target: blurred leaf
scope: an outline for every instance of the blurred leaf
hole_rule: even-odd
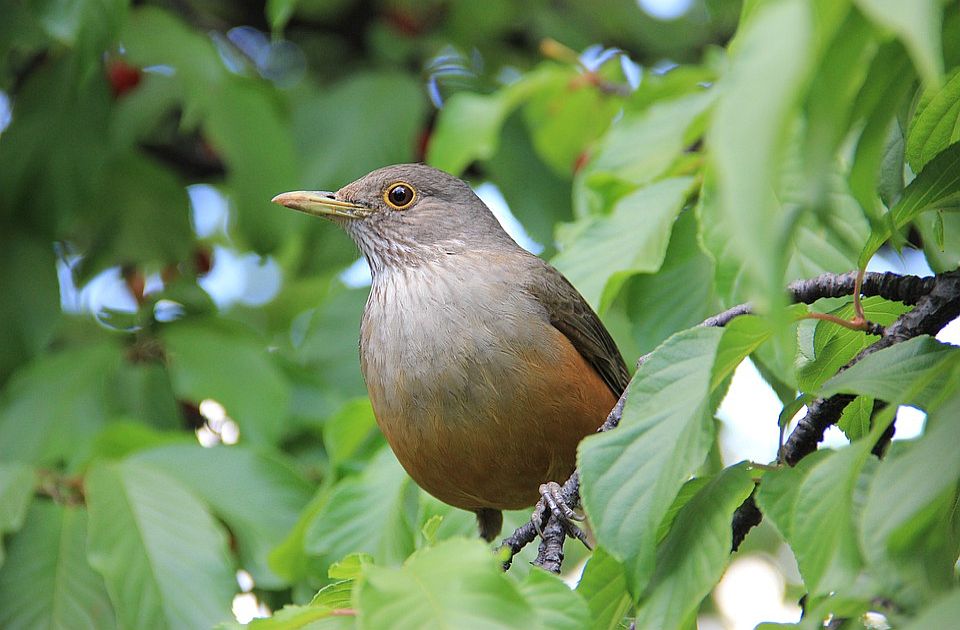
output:
[[[425,104],[418,84],[402,73],[383,72],[379,73],[358,73],[334,85],[323,86],[311,95],[295,99],[292,122],[299,162],[299,180],[311,186],[333,191],[376,168],[392,164],[412,161],[418,138],[424,122]]]
[[[561,578],[541,569],[534,569],[520,585],[520,591],[536,612],[536,627],[561,629],[580,630],[586,627],[590,620],[589,610],[582,596],[576,591],[570,589]]]
[[[956,69],[949,74],[941,88],[929,88],[922,93],[909,127],[907,136],[906,153],[907,160],[914,172],[920,172],[929,161],[950,145],[960,140],[960,69]]]
[[[936,0],[919,0],[915,2],[905,3],[895,0],[854,0],[855,4],[873,21],[879,26],[895,33],[909,51],[914,63],[926,84],[933,86],[940,84],[943,71],[940,34],[942,21],[941,3]]]
[[[821,395],[829,396],[839,392],[864,394],[893,403],[911,404],[926,409],[951,392],[946,386],[952,369],[960,364],[960,350],[955,346],[940,343],[933,338],[924,335],[894,345],[871,354],[826,382],[821,391]]]
[[[851,192],[872,222],[879,220],[881,209],[878,199],[877,180],[887,156],[892,131],[899,134],[899,121],[895,120],[899,107],[913,86],[916,77],[908,56],[897,41],[882,45],[873,61],[870,71],[858,96],[854,108],[855,115],[861,115],[866,121],[857,144],[852,165],[849,172],[849,179]],[[896,189],[898,198],[902,191],[903,175],[902,164]],[[897,199],[892,197],[882,199],[890,207]]]
[[[102,342],[89,345],[75,345],[60,352],[43,355],[17,372],[4,389],[0,405],[0,460],[13,460],[43,465],[65,460],[71,468],[87,458],[97,433],[113,414],[114,402],[111,398],[111,388],[122,361],[120,350],[114,343]]]
[[[602,546],[597,546],[584,568],[577,590],[586,601],[589,608],[591,623],[584,626],[596,630],[611,630],[621,627],[622,621],[630,608],[632,601],[627,589],[624,566],[605,550]]]
[[[163,329],[162,337],[166,345],[173,387],[178,397],[197,402],[210,398],[219,402],[239,425],[242,438],[254,443],[272,443],[277,441],[284,432],[284,421],[288,414],[289,386],[268,353],[266,344],[258,339],[249,329],[223,320],[194,318],[190,320],[172,323]]]
[[[924,254],[927,262],[935,273],[939,273],[952,270],[960,267],[960,212],[929,212],[917,217],[914,222],[922,238]],[[937,238],[938,223],[942,232],[942,239]],[[942,244],[938,244],[938,240],[942,240]]]
[[[777,163],[782,152],[785,134],[810,70],[813,27],[810,6],[798,0],[761,4],[738,37],[738,46],[731,60],[731,67],[723,81],[709,136],[717,187],[717,219],[725,225],[730,255],[743,262],[744,278],[749,282],[747,295],[754,299],[761,297],[775,305],[782,289],[781,265],[774,261],[784,261],[780,237],[787,225],[779,213],[771,212]]]
[[[832,322],[818,321],[815,326],[813,345],[808,354],[799,355],[797,361],[797,376],[800,389],[809,392],[815,391],[841,367],[845,365],[861,351],[880,337],[842,327]],[[870,296],[861,301],[866,318],[870,321],[886,327],[911,308],[898,302],[891,302],[876,296]],[[830,312],[835,316],[849,320],[854,316],[852,302]]]
[[[478,540],[453,539],[418,551],[399,568],[370,567],[359,589],[358,598],[360,624],[364,628],[418,629],[428,627],[466,627],[503,628],[531,627],[535,623],[536,613],[518,588],[500,569],[484,544]]]
[[[361,475],[344,479],[334,487],[329,497],[305,531],[304,547],[309,554],[340,557],[347,553],[364,552],[370,554],[380,563],[399,564],[414,550],[417,488],[409,479],[389,449],[384,448],[369,462]]]
[[[284,459],[267,451],[259,452],[240,446],[220,446],[206,449],[194,444],[164,446],[135,454],[131,461],[145,463],[177,480],[206,503],[211,511],[226,523],[235,538],[242,568],[250,572],[258,588],[281,589],[287,582],[268,568],[267,556],[283,539],[294,526],[301,511],[310,499],[312,488]]]
[[[699,491],[681,510],[658,552],[657,569],[651,580],[651,585],[640,600],[635,623],[642,628],[681,628],[694,617],[702,599],[708,595],[723,573],[729,559],[732,540],[731,519],[734,511],[752,492],[754,485],[749,468],[741,464],[726,469]]]
[[[90,515],[88,553],[90,563],[104,577],[118,616],[119,625],[133,627],[160,627],[179,628],[208,627],[232,617],[229,604],[237,588],[228,554],[226,537],[199,500],[176,480],[151,466],[132,461],[95,466],[86,477],[87,498]]]
[[[502,193],[512,212],[522,224],[532,239],[544,246],[543,256],[548,257],[554,253],[554,228],[557,223],[572,220],[571,181],[561,177],[538,158],[527,130],[519,116],[515,115],[508,118],[503,127],[498,150],[483,166]]]
[[[641,272],[652,273],[659,269],[666,255],[668,242],[676,219],[683,207],[693,182],[690,177],[666,179],[624,196],[617,202],[609,216],[583,219],[581,227],[576,228],[576,238],[571,242],[567,242],[552,262],[578,289],[592,306],[601,312],[607,306],[630,275]]]
[[[109,629],[118,625],[102,578],[88,564],[86,553],[87,539],[87,512],[84,508],[62,506],[47,500],[38,500],[30,507],[23,529],[10,540],[8,561],[0,571],[0,626],[7,628],[48,628],[52,630]]]
[[[323,426],[324,445],[330,458],[330,466],[335,469],[355,455],[359,447],[370,437],[371,433],[376,431],[376,420],[369,399],[364,397],[348,402],[335,414],[326,420]]]
[[[4,383],[11,372],[19,365],[25,363],[47,345],[50,340],[60,316],[60,301],[53,247],[48,244],[17,234],[6,233],[0,253],[0,276],[4,279],[3,300],[0,300],[0,383]]]
[[[557,72],[557,77],[533,94],[525,106],[523,112],[534,145],[539,155],[557,174],[567,177],[572,175],[579,156],[606,130],[614,116],[622,107],[621,99],[603,92],[597,87],[589,83],[584,76],[571,69]]]
[[[22,527],[27,510],[33,497],[34,488],[36,481],[33,469],[24,464],[13,462],[0,462],[0,543],[3,536],[17,531]],[[4,561],[4,550],[0,544],[0,567]]]
[[[902,626],[903,630],[924,630],[930,628],[945,628],[956,622],[960,615],[960,589],[956,589],[936,600],[934,604],[924,610],[908,623]]]

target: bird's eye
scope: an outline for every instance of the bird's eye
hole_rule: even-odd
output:
[[[384,194],[384,198],[387,204],[393,208],[399,210],[404,209],[412,204],[416,196],[414,188],[406,183],[399,182],[390,186]]]

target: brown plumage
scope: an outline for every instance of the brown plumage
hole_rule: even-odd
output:
[[[420,486],[447,504],[477,512],[483,538],[492,539],[502,526],[500,510],[526,507],[536,502],[540,483],[564,480],[574,470],[577,443],[598,428],[629,381],[625,363],[603,324],[573,286],[551,266],[519,247],[503,230],[493,215],[463,181],[430,167],[413,164],[381,168],[333,193],[285,193],[274,201],[295,209],[328,217],[342,225],[360,247],[372,270],[372,289],[362,318],[360,342],[361,365],[377,421],[401,464]]]

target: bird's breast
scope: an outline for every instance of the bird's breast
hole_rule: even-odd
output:
[[[420,485],[445,502],[471,509],[480,507],[517,508],[535,502],[537,484],[573,471],[576,443],[599,426],[614,401],[611,393],[564,336],[550,324],[543,306],[524,292],[508,271],[458,263],[457,267],[425,266],[394,270],[375,279],[363,317],[361,329],[361,364],[377,420],[401,463]]]

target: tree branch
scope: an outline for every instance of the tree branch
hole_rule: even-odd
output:
[[[918,335],[938,331],[960,313],[960,270],[933,277],[921,277],[888,273],[865,273],[860,293],[865,296],[878,296],[917,307],[888,327],[879,341],[869,347],[849,364],[853,364],[867,354]],[[787,441],[795,451],[793,463],[815,449],[827,426],[836,422],[851,396],[844,402],[841,394],[825,401],[816,401],[808,407],[807,423],[801,423]],[[787,289],[793,302],[810,304],[822,298],[847,297],[854,291],[857,272],[842,274],[823,274],[815,278],[791,283]],[[543,519],[539,524],[543,534],[538,556],[534,563],[554,572],[559,572],[563,557],[562,546],[565,535],[564,527],[550,516],[550,510],[543,510]],[[735,512],[733,520],[733,551],[737,549],[749,530],[761,522],[762,516],[751,495]],[[501,542],[500,549],[509,549],[509,558],[504,563],[504,570],[509,568],[513,556],[537,537],[537,526],[529,521]],[[741,304],[704,320],[699,326],[723,327],[735,318],[753,312],[751,305]],[[575,471],[562,487],[561,496],[568,505],[575,508],[580,505],[579,472]],[[628,386],[597,432],[610,431],[619,424],[629,391]],[[638,360],[638,368],[649,357],[649,353]],[[818,403],[827,408],[822,411],[813,411]]]

